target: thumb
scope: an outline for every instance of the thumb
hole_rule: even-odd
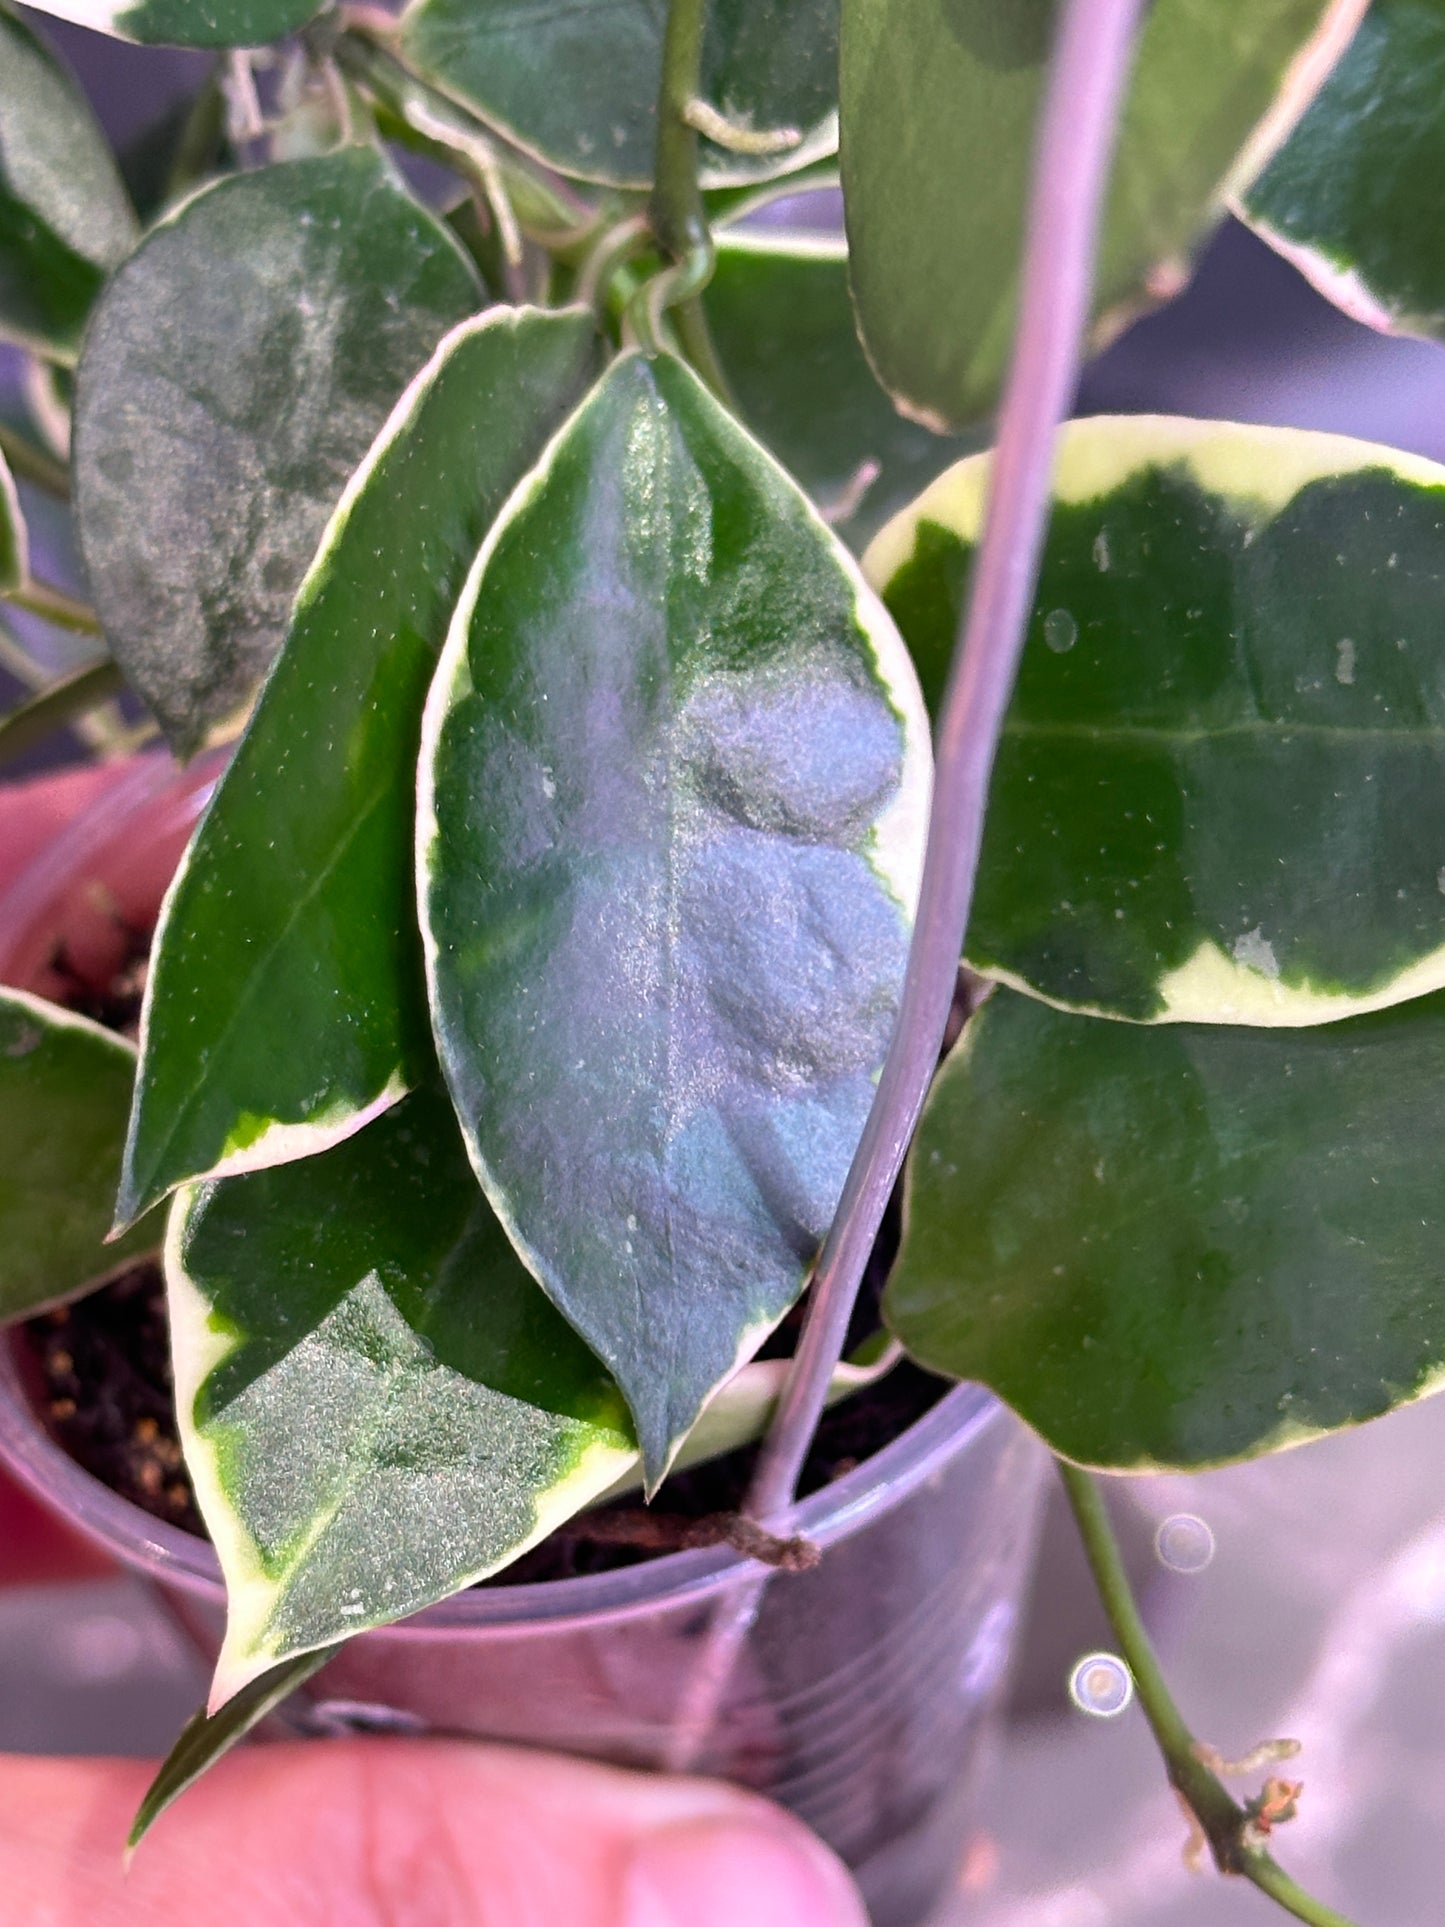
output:
[[[241,1748],[191,1791],[146,1840],[128,1877],[120,1869],[121,1843],[151,1771],[143,1762],[0,1758],[0,1891],[28,1927],[141,1927],[159,1920],[205,1919],[213,1927],[253,1927],[258,1919],[293,1927],[715,1927],[867,1927],[864,1910],[839,1861],[798,1822],[762,1799],[714,1783],[646,1776],[532,1752],[454,1742],[385,1739]]]

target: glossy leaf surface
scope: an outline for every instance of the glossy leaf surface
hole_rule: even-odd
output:
[[[203,1709],[189,1720],[157,1772],[138,1809],[127,1840],[127,1854],[132,1853],[163,1812],[333,1655],[328,1648],[294,1657],[252,1680],[213,1715]]]
[[[1317,1029],[1273,1033],[1219,1026],[1143,1027],[1081,1019],[1000,989],[973,1020],[936,1083],[911,1157],[902,1252],[885,1298],[885,1314],[914,1356],[932,1367],[989,1384],[1068,1458],[1109,1468],[1200,1467],[1267,1452],[1383,1413],[1445,1383],[1445,1116],[1438,1098],[1445,1067],[1445,995]]]
[[[1237,201],[1238,212],[1327,296],[1355,318],[1373,327],[1439,337],[1445,330],[1445,242],[1440,225],[1438,189],[1445,163],[1445,9],[1438,0],[1374,0],[1345,55],[1284,147]]]
[[[429,979],[442,1062],[482,1180],[527,1262],[627,1393],[653,1487],[711,1391],[759,1342],[796,1296],[836,1203],[893,1021],[919,867],[928,790],[927,732],[911,671],[896,635],[847,556],[788,479],[679,361],[631,355],[617,361],[504,512],[477,563],[445,649],[425,723],[418,849]]]
[[[134,1051],[123,1039],[91,1022],[24,992],[0,989],[0,1323],[73,1296],[122,1267],[138,1251],[154,1247],[159,1235],[156,1227],[138,1227],[123,1245],[104,1246],[134,1070]]]
[[[234,729],[284,634],[293,597],[345,483],[408,383],[445,331],[478,303],[480,283],[449,231],[418,204],[379,152],[354,148],[230,177],[202,191],[156,227],[113,280],[95,314],[79,375],[75,463],[79,526],[92,592],[115,655],[182,754]]]
[[[28,543],[24,520],[14,480],[2,454],[0,454],[0,592],[18,587],[26,580],[28,573]]]
[[[1076,422],[1062,437],[1054,508],[1025,654],[993,777],[978,892],[965,948],[974,966],[1063,1005],[1131,1019],[1305,1025],[1396,1002],[1445,984],[1445,649],[1437,609],[1445,565],[1445,468],[1368,444],[1294,431],[1137,417]],[[878,537],[864,562],[913,650],[928,699],[937,702],[982,510],[985,460],[963,462]]]
[[[554,0],[415,0],[402,21],[402,46],[409,65],[562,173],[589,180],[641,187],[651,181],[666,9],[650,0],[592,0],[585,6],[557,6]],[[838,0],[715,0],[708,13],[703,59],[703,96],[727,120],[756,131],[793,128],[802,138],[783,153],[763,156],[734,153],[702,141],[701,176],[707,186],[761,179],[791,171],[837,146]]]
[[[419,1609],[506,1564],[611,1483],[636,1457],[624,1407],[608,1377],[524,1270],[474,1179],[445,1093],[435,1086],[415,1093],[356,1136],[313,1159],[182,1191],[173,1210],[167,1255],[178,1416],[196,1494],[225,1572],[230,1613],[211,1708],[282,1660]]]
[[[433,1061],[416,922],[414,871],[414,777],[425,694],[463,581],[494,515],[589,382],[596,356],[590,315],[496,308],[451,332],[405,394],[332,518],[298,599],[287,643],[170,892],[154,953],[120,1215],[125,1221],[184,1179],[255,1168],[313,1152],[353,1131],[411,1086]]]
[[[88,311],[107,274],[133,247],[139,231],[108,147],[85,98],[69,72],[26,24],[0,5],[0,335],[53,357],[73,360]]]
[[[971,444],[945,438],[901,417],[874,377],[858,340],[848,289],[846,247],[841,238],[763,230],[719,231],[716,268],[704,296],[709,324],[732,393],[748,426],[822,507],[841,538],[856,549],[949,463],[983,442],[982,432]]]
[[[1011,338],[1028,170],[1055,10],[1052,0],[844,0],[841,58],[841,154],[855,299],[873,366],[910,413],[940,425],[962,426],[993,408]],[[1245,143],[1277,98],[1292,62],[1328,11],[1325,0],[1159,0],[1148,12],[1122,126],[1095,272],[1095,315],[1102,334],[1181,283],[1192,248],[1220,216],[1225,182]]]
[[[127,0],[34,0],[42,10],[100,32],[140,43],[215,48],[260,46],[294,32],[321,11],[321,0]]]

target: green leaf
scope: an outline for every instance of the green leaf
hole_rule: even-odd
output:
[[[1438,0],[1374,0],[1346,53],[1292,135],[1258,178],[1237,199],[1236,210],[1267,241],[1300,269],[1318,290],[1356,319],[1376,328],[1439,337],[1445,333],[1445,246],[1438,214],[1438,187],[1445,161],[1445,10]]]
[[[787,478],[678,360],[629,354],[616,362],[500,517],[469,580],[427,707],[418,831],[423,921],[434,1022],[444,1067],[483,1184],[530,1268],[617,1378],[635,1416],[652,1489],[711,1391],[754,1349],[796,1296],[835,1207],[893,1021],[921,857],[929,778],[926,726],[905,652],[849,558]]]
[[[640,188],[651,181],[666,8],[648,0],[593,0],[585,6],[558,6],[554,0],[414,0],[401,21],[401,50],[409,66],[530,152],[568,176]],[[715,0],[709,8],[703,59],[703,96],[727,120],[758,132],[792,128],[801,138],[781,154],[747,156],[701,141],[701,177],[707,187],[764,179],[793,171],[836,149],[838,0]]]
[[[719,231],[716,268],[704,296],[709,324],[730,388],[747,425],[824,509],[838,534],[855,550],[950,462],[982,444],[982,433],[968,443],[943,438],[901,417],[872,374],[858,340],[847,286],[847,251],[841,237],[770,230]]]
[[[608,1487],[637,1453],[617,1389],[524,1270],[472,1175],[446,1095],[436,1083],[412,1095],[350,1140],[309,1160],[179,1193],[166,1248],[179,1423],[196,1494],[225,1572],[230,1608],[211,1709],[280,1661],[417,1610],[505,1565]]]
[[[0,5],[0,336],[49,356],[73,361],[89,309],[107,274],[133,247],[139,231],[110,152],[85,98],[70,73],[31,29]]]
[[[331,1658],[334,1650],[325,1648],[285,1662],[252,1680],[213,1715],[203,1709],[188,1721],[147,1790],[128,1835],[126,1862],[161,1814],[251,1730]]]
[[[1445,997],[1438,995],[1343,1023],[1289,1033],[1190,1025],[1156,1028],[1088,1021],[1000,989],[972,1020],[934,1086],[910,1162],[903,1245],[884,1313],[913,1356],[931,1367],[988,1384],[1069,1459],[1113,1469],[1197,1468],[1257,1455],[1382,1414],[1445,1384],[1445,1110]]]
[[[131,5],[111,0],[31,0],[41,10],[99,32],[147,45],[162,44],[209,48],[256,47],[293,33],[321,11],[322,0],[132,0]]]
[[[872,364],[908,413],[937,427],[964,425],[992,409],[1012,337],[1024,208],[1035,126],[1056,8],[1047,0],[842,0],[841,157],[855,299]],[[1304,104],[1286,78],[1292,61],[1331,10],[1324,0],[1158,0],[1148,13],[1122,126],[1095,274],[1096,339],[1104,339],[1142,307],[1176,289],[1188,271],[1188,255],[1222,213],[1224,187],[1241,150],[1279,95],[1292,112]]]
[[[1445,692],[1438,594],[1445,575],[1445,468],[1365,443],[1296,431],[1134,416],[1076,422],[1061,437],[1053,515],[1021,670],[995,767],[967,957],[974,967],[1064,1006],[1128,1018],[1302,1026],[1388,1005],[1445,985],[1445,839],[1431,834],[1445,785]],[[927,697],[937,703],[980,522],[987,458],[961,463],[877,538],[864,563],[913,651]]]
[[[24,992],[0,988],[0,1324],[60,1302],[96,1284],[158,1241],[155,1227],[141,1226],[119,1245],[104,1246],[134,1068],[134,1051],[124,1039],[74,1014]]]
[[[23,586],[29,575],[27,531],[16,487],[4,455],[0,453],[0,593]]]
[[[251,1169],[308,1154],[358,1129],[434,1063],[416,925],[413,785],[425,693],[465,576],[497,511],[586,386],[597,359],[592,321],[584,312],[497,308],[454,329],[405,393],[332,518],[297,601],[290,634],[247,732],[193,840],[168,898],[149,976],[140,1070],[118,1215],[126,1223],[183,1179]]]
[[[477,305],[480,284],[450,232],[420,206],[380,153],[360,147],[229,177],[200,192],[157,226],[112,281],[95,312],[80,370],[77,399],[76,488],[81,538],[95,602],[117,659],[182,754],[233,730],[284,635],[291,602],[340,492],[405,386],[448,327]]]

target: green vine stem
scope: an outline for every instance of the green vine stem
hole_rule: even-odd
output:
[[[68,500],[70,493],[70,478],[67,466],[51,453],[32,442],[8,423],[0,421],[0,453],[16,477],[30,483],[63,501]]]
[[[68,631],[94,637],[103,636],[102,626],[94,610],[87,604],[52,584],[32,577],[19,587],[4,592],[4,598],[16,608],[24,610]]]
[[[597,215],[587,203],[507,150],[488,129],[419,78],[360,24],[353,24],[331,37],[313,29],[316,52],[332,57],[339,68],[390,113],[412,137],[412,144],[471,180],[482,148],[522,232],[561,260],[583,253],[596,231]]]
[[[1177,1710],[1141,1619],[1096,1478],[1078,1467],[1059,1459],[1055,1462],[1080,1532],[1093,1577],[1139,1699],[1165,1763],[1170,1783],[1196,1818],[1220,1872],[1248,1879],[1289,1913],[1314,1927],[1353,1927],[1353,1922],[1303,1891],[1252,1837],[1253,1816],[1235,1800],[1200,1756],[1201,1749]]]
[[[654,334],[662,309],[669,308],[680,346],[701,377],[726,405],[732,406],[727,386],[708,328],[700,296],[712,274],[714,255],[698,175],[698,135],[690,114],[700,90],[707,0],[670,0],[664,39],[653,190],[650,205],[651,225],[659,246],[675,267],[643,295],[648,304],[648,326]]]

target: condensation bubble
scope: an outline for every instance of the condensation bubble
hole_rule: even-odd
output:
[[[1074,1667],[1069,1684],[1070,1696],[1081,1710],[1096,1717],[1111,1718],[1121,1714],[1130,1703],[1133,1696],[1133,1679],[1126,1665],[1114,1654],[1100,1652],[1085,1656]]]
[[[1078,625],[1072,613],[1068,609],[1056,608],[1046,614],[1043,624],[1044,639],[1048,647],[1056,653],[1065,653],[1075,645],[1078,637]]]
[[[1214,1558],[1215,1542],[1212,1530],[1204,1520],[1194,1515],[1180,1514],[1164,1519],[1155,1533],[1155,1551],[1162,1564],[1179,1573],[1195,1573],[1204,1570]]]

